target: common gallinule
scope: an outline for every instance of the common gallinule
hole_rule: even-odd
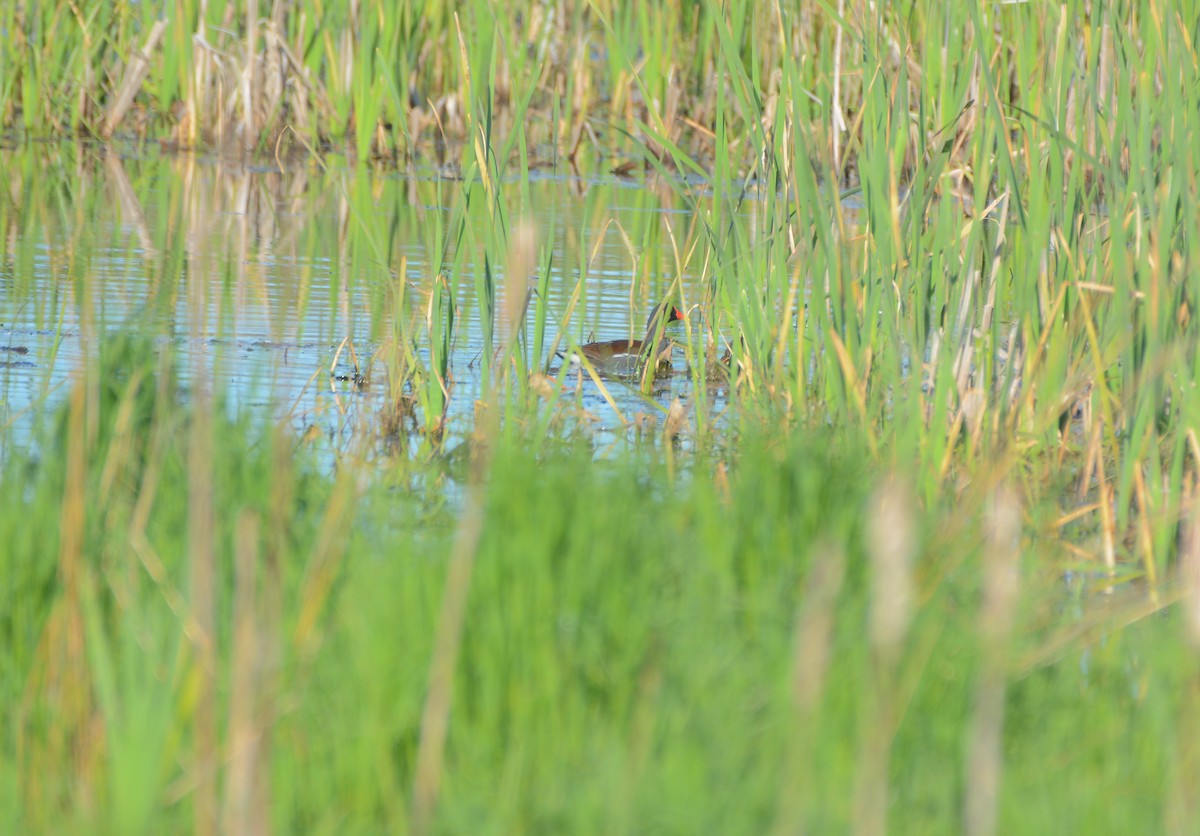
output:
[[[664,325],[671,322],[681,321],[684,317],[678,308],[665,301],[655,307],[648,317],[645,335],[641,340],[622,339],[588,343],[581,346],[579,350],[596,369],[611,374],[627,376],[637,375],[645,362],[653,362],[657,367],[670,361],[664,355],[668,353],[669,340],[661,331],[659,320],[665,315]],[[572,363],[579,364],[578,355],[573,353],[570,358]],[[657,332],[659,339],[650,345]]]

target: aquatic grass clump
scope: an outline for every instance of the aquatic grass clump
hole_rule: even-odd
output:
[[[835,184],[857,179],[859,162],[884,124],[893,136],[883,153],[908,180],[928,155],[947,175],[971,181],[978,167],[976,136],[1003,142],[1001,164],[1011,175],[1024,165],[1022,139],[989,134],[988,125],[1008,119],[1029,126],[1038,120],[1072,145],[1064,161],[1080,163],[1077,185],[1101,183],[1152,148],[1143,142],[1121,145],[1118,124],[1154,121],[1141,102],[1159,90],[1186,91],[1192,66],[1182,34],[1189,10],[1163,16],[1144,1],[1120,6],[1071,4],[1061,12],[1038,4],[904,4],[877,11],[858,4],[827,6],[655,2],[641,10],[621,4],[472,3],[456,10],[441,2],[415,7],[370,3],[335,6],[309,1],[297,4],[183,2],[166,9],[135,5],[13,6],[0,27],[0,127],[30,136],[135,135],[182,145],[248,150],[270,157],[346,146],[362,159],[396,164],[430,154],[438,165],[462,162],[475,142],[473,116],[483,102],[493,134],[504,137],[501,171],[515,151],[522,166],[616,159],[610,166],[711,175],[733,161],[732,172],[768,181],[777,169],[789,180],[811,162]],[[466,144],[463,160],[445,144]],[[864,164],[878,165],[882,156],[871,151]]]

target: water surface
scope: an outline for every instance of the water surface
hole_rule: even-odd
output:
[[[677,279],[676,299],[698,304],[704,297],[703,266],[677,262],[678,248],[695,223],[693,194],[703,203],[702,184],[670,184],[546,171],[502,187],[519,192],[520,220],[533,223],[539,258],[531,276],[505,277],[505,265],[485,263],[483,242],[494,224],[477,185],[468,201],[466,184],[430,172],[404,175],[304,161],[282,171],[214,157],[108,150],[86,145],[36,145],[0,152],[0,168],[7,191],[0,218],[5,233],[0,266],[0,424],[13,426],[20,445],[64,396],[71,376],[112,330],[141,332],[173,351],[187,386],[207,386],[234,411],[288,418],[304,431],[315,427],[334,438],[346,430],[348,411],[367,412],[385,395],[387,374],[367,359],[426,310],[438,265],[458,282],[448,418],[451,431],[468,423],[480,392],[485,344],[476,285],[484,268],[495,277],[497,319],[505,309],[505,293],[524,292],[547,269],[548,346],[555,340],[574,294],[579,296],[567,329],[576,341],[640,336],[647,313]],[[568,378],[571,394],[596,431],[621,436],[625,421],[691,393],[679,351],[676,375],[660,383],[650,399],[616,380],[608,383],[618,414],[589,379]],[[539,370],[555,373],[561,361],[546,351]],[[469,232],[459,236],[449,227],[465,210]],[[704,314],[692,309],[696,326]]]

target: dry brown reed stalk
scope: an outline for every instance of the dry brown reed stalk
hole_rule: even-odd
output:
[[[295,461],[291,434],[277,430],[273,435],[273,477],[266,510],[266,526],[261,564],[262,591],[259,597],[259,641],[258,648],[260,667],[258,683],[260,687],[259,744],[258,774],[255,780],[256,796],[252,803],[257,807],[268,808],[272,800],[270,781],[275,722],[280,712],[279,704],[283,695],[281,688],[281,632],[285,558],[294,551],[290,539],[294,511]]]
[[[282,106],[286,83],[285,68],[284,41],[280,33],[282,24],[283,4],[277,2],[273,4],[271,17],[267,19],[262,29],[263,49],[261,89],[261,111],[264,121],[263,128],[273,122]],[[282,135],[282,129],[277,134]]]
[[[197,12],[197,28],[192,37],[194,56],[194,65],[187,81],[187,87],[184,93],[183,114],[181,121],[176,127],[175,138],[180,145],[186,148],[194,147],[198,142],[200,134],[200,114],[204,112],[212,59],[211,49],[206,40],[206,26],[208,7],[208,0],[200,0]]]
[[[263,774],[262,762],[270,756],[264,749],[262,700],[263,646],[256,579],[259,557],[260,521],[256,513],[243,510],[236,523],[234,545],[234,565],[233,638],[228,727],[228,764],[226,772],[222,814],[222,833],[250,836],[268,833],[269,809],[257,785]]]
[[[1153,510],[1146,486],[1142,467],[1139,462],[1133,467],[1134,475],[1134,492],[1138,510],[1137,531],[1137,540],[1151,596],[1157,596],[1158,586],[1158,573],[1154,550],[1150,521]]]
[[[663,422],[662,432],[663,446],[667,468],[668,484],[674,485],[676,472],[675,451],[675,445],[680,435],[686,430],[688,422],[688,411],[679,398],[675,397],[671,402]]]
[[[846,131],[846,123],[843,115],[842,102],[841,64],[842,62],[844,27],[837,22],[835,36],[832,81],[831,133],[833,166],[835,171],[841,171],[841,134]],[[838,0],[837,14],[840,19],[845,19],[845,0]]]
[[[872,593],[869,632],[871,646],[879,653],[893,657],[905,640],[912,613],[914,594],[911,572],[916,550],[916,534],[913,528],[915,512],[910,491],[898,481],[898,477],[891,477],[875,494],[868,514],[872,576]]]
[[[889,793],[888,768],[892,738],[899,708],[895,701],[898,668],[913,613],[915,596],[911,568],[916,554],[915,510],[911,491],[893,476],[876,490],[868,511],[868,546],[871,565],[871,595],[868,630],[872,659],[869,690],[863,714],[854,798],[853,827],[855,834],[887,834],[887,812]]]
[[[996,832],[1000,783],[1003,764],[1002,738],[1009,644],[1017,598],[1021,524],[1021,510],[1017,493],[1001,486],[994,493],[988,508],[983,556],[983,598],[979,613],[979,633],[981,645],[980,670],[976,683],[973,710],[968,733],[968,751],[965,771],[964,830],[970,836],[988,836]]]
[[[165,19],[158,19],[153,25],[142,48],[131,56],[126,66],[125,73],[121,84],[101,128],[101,136],[106,139],[112,136],[115,129],[120,123],[131,106],[151,68],[150,57],[157,47],[169,23]]]
[[[433,427],[433,432],[438,435],[444,427],[451,398],[453,383],[452,376],[443,373],[436,363],[430,363],[428,368],[439,388],[442,396],[441,406],[442,410]],[[451,297],[451,292],[448,280],[443,274],[434,277],[425,310],[425,323],[426,333],[430,334],[434,333],[436,312],[435,305],[435,295],[445,293],[446,297]]]
[[[1100,426],[1097,422],[1092,427],[1088,434],[1086,447],[1084,452],[1083,467],[1077,487],[1076,494],[1077,501],[1083,502],[1090,493],[1093,480],[1103,452],[1102,447],[1102,435]],[[1099,501],[1103,501],[1102,495]],[[1099,503],[1096,508],[1099,510]]]
[[[860,376],[850,355],[843,342],[836,332],[831,330],[828,334],[843,373],[847,390],[862,422],[861,428],[865,435],[865,439],[872,456],[878,455],[878,443],[871,425],[866,403],[867,379],[866,375]]]
[[[247,149],[252,148],[257,137],[255,119],[256,93],[259,88],[257,52],[257,27],[258,19],[257,0],[245,0],[245,21],[246,33],[245,54],[241,80],[242,98],[242,145]]]
[[[732,495],[729,483],[728,470],[725,461],[718,461],[714,469],[713,481],[719,499],[726,508],[732,507]]]
[[[780,775],[779,795],[772,832],[776,836],[804,833],[807,829],[802,819],[804,812],[812,808],[810,788],[815,767],[815,742],[820,703],[830,662],[837,601],[845,576],[845,554],[841,544],[825,540],[814,549],[811,568],[804,582],[793,637],[793,656],[791,676],[793,711],[792,727]]]
[[[671,402],[663,423],[663,437],[665,442],[673,442],[687,427],[687,410],[679,398],[675,397]]]
[[[196,703],[193,721],[194,770],[193,831],[198,834],[216,834],[218,830],[217,768],[216,673],[215,622],[216,602],[215,559],[213,535],[215,526],[213,462],[213,442],[211,424],[211,403],[203,383],[205,370],[197,369],[191,424],[188,439],[188,547],[190,574],[190,606],[199,634],[194,646],[197,681]]]
[[[1096,422],[1095,427],[1094,444],[1095,456],[1094,461],[1098,482],[1104,564],[1110,576],[1115,578],[1116,563],[1115,541],[1117,536],[1113,504],[1114,504],[1113,489],[1110,481],[1107,477],[1103,457],[1103,449],[1100,442],[1101,434],[1101,422]]]
[[[511,242],[505,276],[505,291],[502,310],[503,320],[500,332],[502,340],[500,356],[503,360],[503,368],[505,375],[509,367],[508,361],[509,352],[517,343],[518,335],[526,320],[529,305],[537,286],[528,279],[536,270],[537,230],[532,222],[525,220],[517,226]],[[540,358],[533,358],[537,363]]]

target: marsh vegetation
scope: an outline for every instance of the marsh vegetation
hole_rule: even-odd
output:
[[[687,2],[178,3],[7,4],[0,20],[0,723],[0,821],[5,832],[829,832],[1188,832],[1200,815],[1200,461],[1197,333],[1200,13],[1196,3],[930,4]],[[627,376],[564,360],[590,343],[642,337],[647,315],[663,301],[680,314],[644,334],[669,359]]]

